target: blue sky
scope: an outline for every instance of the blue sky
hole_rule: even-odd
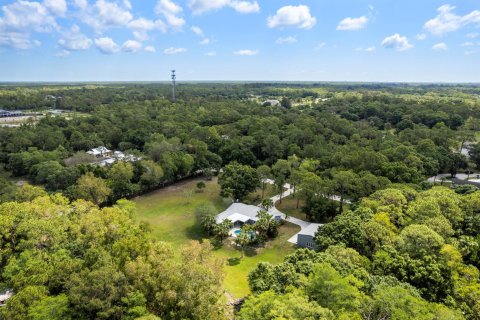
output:
[[[303,81],[393,81],[434,82],[480,82],[480,1],[399,0],[364,0],[145,0],[0,0],[0,81],[168,81],[171,68],[177,69],[178,80],[254,80]]]

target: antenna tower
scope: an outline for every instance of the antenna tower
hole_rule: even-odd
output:
[[[176,77],[175,70],[173,70],[171,71],[172,87],[172,98],[175,103],[176,100]]]

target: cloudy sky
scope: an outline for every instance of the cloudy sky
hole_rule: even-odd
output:
[[[176,68],[179,80],[243,80],[372,81],[459,82],[480,82],[480,1],[394,0],[164,0],[0,0],[0,81],[163,81],[169,79],[169,69]]]

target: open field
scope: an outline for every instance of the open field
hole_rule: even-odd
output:
[[[158,240],[167,241],[177,246],[185,244],[192,240],[199,240],[206,237],[201,228],[196,223],[194,211],[199,204],[210,200],[220,213],[230,204],[219,196],[220,188],[215,179],[206,183],[206,187],[202,193],[189,192],[184,190],[196,190],[196,183],[202,179],[190,179],[133,199],[136,204],[139,220],[146,222],[150,225],[153,237]],[[297,226],[289,223],[280,227],[278,237],[272,241],[267,243],[264,248],[248,251],[244,258],[240,259],[241,253],[231,244],[231,240],[226,240],[223,247],[216,249],[215,253],[226,260],[226,268],[225,289],[236,298],[242,297],[249,294],[247,278],[249,272],[261,261],[276,263],[281,262],[285,256],[295,251],[295,246],[286,241],[301,229]]]
[[[186,244],[191,240],[199,240],[205,237],[201,228],[196,224],[194,212],[195,208],[204,202],[210,201],[215,205],[216,209],[220,212],[227,208],[230,203],[219,196],[220,189],[215,180],[210,181],[206,181],[206,187],[202,193],[196,193],[196,183],[202,179],[186,180],[133,199],[136,204],[138,215],[140,220],[148,223],[152,229],[152,236],[159,240],[166,241],[179,245]]]

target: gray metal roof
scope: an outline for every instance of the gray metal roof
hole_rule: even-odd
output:
[[[312,222],[309,226],[303,229],[299,232],[299,234],[306,235],[315,236],[315,234],[320,226],[321,226],[321,224],[313,223]]]

